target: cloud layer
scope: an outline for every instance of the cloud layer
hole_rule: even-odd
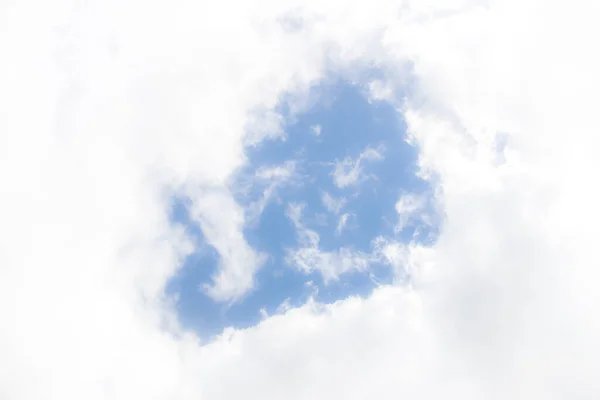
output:
[[[211,399],[400,398],[598,398],[600,342],[595,242],[600,235],[599,194],[593,183],[598,162],[598,122],[594,112],[600,62],[588,43],[596,36],[598,11],[594,2],[476,1],[382,1],[356,3],[321,1],[212,4],[192,2],[35,2],[3,3],[0,10],[0,118],[0,397],[12,399]],[[216,299],[232,300],[250,287],[261,258],[245,241],[242,231],[247,217],[228,188],[229,179],[245,163],[245,147],[284,134],[276,108],[284,97],[294,113],[310,107],[309,87],[335,73],[351,80],[375,64],[385,73],[371,87],[373,96],[393,103],[406,121],[411,140],[419,149],[421,174],[435,184],[436,200],[445,217],[439,238],[432,248],[381,243],[382,257],[411,271],[411,285],[383,286],[366,299],[352,298],[327,306],[312,302],[269,317],[252,329],[227,331],[213,342],[181,329],[164,288],[193,246],[182,228],[169,222],[169,199],[176,194],[190,199],[192,214],[223,261],[209,290]]]

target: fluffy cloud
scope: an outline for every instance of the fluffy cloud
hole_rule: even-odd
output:
[[[204,288],[209,296],[215,300],[220,301],[237,300],[254,287],[254,275],[266,259],[265,255],[258,254],[247,244],[242,232],[245,224],[244,211],[226,191],[208,190],[195,195],[195,200],[191,206],[190,215],[199,225],[207,242],[211,244],[220,256],[220,264],[217,272],[213,279],[213,285],[205,285]]]
[[[8,2],[0,7],[0,183],[0,397],[12,399],[228,399],[246,396],[265,398],[467,398],[597,398],[600,392],[597,376],[600,357],[596,241],[600,234],[599,192],[593,184],[598,165],[598,124],[595,107],[600,62],[589,42],[597,33],[598,12],[596,2],[476,1],[382,1],[356,3],[321,1],[216,4],[181,1],[167,5],[160,2]],[[189,197],[198,219],[215,228],[214,243],[224,260],[220,274],[249,277],[256,267],[243,240],[240,207],[231,200],[227,180],[244,162],[244,145],[281,134],[279,120],[271,111],[283,92],[295,93],[293,110],[305,107],[307,88],[331,70],[353,79],[363,67],[380,66],[388,80],[378,88],[405,88],[406,98],[391,98],[407,121],[410,137],[419,149],[421,174],[436,183],[445,221],[438,242],[429,250],[399,246],[386,250],[391,261],[414,266],[410,287],[382,287],[367,299],[353,298],[326,306],[309,302],[243,331],[229,331],[209,343],[179,329],[163,288],[192,247],[181,229],[168,221],[169,196],[177,192]],[[497,134],[510,135],[498,164]]]

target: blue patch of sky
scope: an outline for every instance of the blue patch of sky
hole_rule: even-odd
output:
[[[394,236],[394,229],[397,219],[395,204],[402,193],[424,193],[430,190],[428,183],[417,177],[417,150],[405,142],[405,125],[397,111],[385,102],[369,102],[362,88],[344,81],[315,88],[318,99],[324,99],[302,114],[291,117],[284,101],[279,111],[286,117],[286,138],[266,141],[247,150],[249,163],[239,176],[250,176],[259,168],[280,165],[288,161],[295,161],[300,184],[283,186],[277,190],[276,201],[268,202],[256,224],[247,227],[244,233],[249,244],[254,248],[269,255],[268,261],[256,275],[256,288],[240,301],[232,304],[216,304],[198,288],[203,283],[208,283],[218,263],[218,254],[204,243],[201,230],[188,218],[185,202],[175,198],[171,220],[187,227],[189,235],[196,240],[198,250],[188,258],[179,274],[170,281],[167,292],[178,297],[177,308],[182,324],[205,335],[218,334],[225,326],[246,327],[256,324],[261,317],[260,310],[264,309],[272,315],[286,299],[293,305],[303,304],[311,294],[319,301],[331,302],[353,295],[367,295],[377,283],[391,282],[391,270],[385,265],[372,265],[368,273],[354,273],[346,274],[326,285],[318,272],[305,274],[286,264],[286,249],[292,249],[298,246],[296,230],[286,214],[287,205],[292,202],[305,204],[302,222],[320,235],[320,250],[335,251],[344,246],[365,252],[371,252],[371,241],[379,235]],[[364,162],[364,173],[372,177],[353,187],[337,188],[332,181],[333,162],[349,157],[356,158],[368,147],[381,149],[382,159]],[[323,192],[348,199],[340,214],[347,212],[355,215],[341,234],[335,234],[339,216],[327,211],[321,201]],[[237,194],[239,204],[249,204],[260,190],[252,190],[245,194]],[[394,238],[404,241],[410,241],[415,230],[407,230]],[[313,131],[316,126],[321,127],[319,136]],[[432,229],[420,227],[426,234]]]

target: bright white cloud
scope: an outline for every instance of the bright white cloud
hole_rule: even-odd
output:
[[[332,174],[334,184],[339,188],[343,188],[361,183],[363,181],[369,177],[365,173],[361,164],[366,161],[376,161],[384,159],[381,153],[381,149],[366,148],[357,158],[347,157],[334,163],[335,168]]]
[[[265,256],[256,253],[247,243],[242,233],[245,224],[244,211],[235,201],[230,194],[224,191],[207,190],[195,195],[196,201],[192,204],[190,216],[199,223],[206,241],[216,249],[220,257],[218,272],[213,278],[213,284],[202,286],[209,296],[218,301],[230,301],[238,299],[252,289],[254,285],[254,275],[265,260]]]
[[[589,42],[599,34],[597,2],[578,0],[569,3],[527,0],[467,1],[285,2],[213,4],[183,1],[167,6],[159,2],[87,2],[84,7],[66,0],[51,2],[7,2],[0,9],[0,183],[0,397],[12,399],[231,399],[249,395],[266,399],[344,398],[417,399],[461,398],[594,399],[600,395],[600,323],[596,241],[600,234],[599,191],[592,183],[599,168],[596,106],[599,60]],[[391,260],[415,260],[414,289],[382,287],[367,299],[353,298],[327,306],[309,303],[243,331],[229,330],[213,342],[201,346],[193,335],[179,333],[163,294],[164,286],[191,248],[182,231],[167,221],[168,199],[174,188],[188,194],[198,213],[212,212],[214,197],[228,199],[225,181],[243,162],[244,126],[254,127],[258,139],[279,128],[267,111],[260,124],[248,116],[273,107],[284,90],[299,93],[296,107],[301,110],[307,88],[322,77],[325,68],[349,75],[376,62],[396,85],[412,82],[405,99],[395,99],[407,122],[412,141],[419,146],[422,176],[436,178],[445,217],[438,243],[427,251],[386,251]],[[245,246],[239,232],[242,216],[233,201],[225,200],[228,209],[203,218],[215,226],[215,239],[231,235],[239,249]],[[497,131],[511,133],[500,164],[492,149]],[[241,253],[223,245],[234,261]],[[410,63],[412,76],[397,76]],[[285,26],[273,22],[290,15]]]
[[[393,269],[395,278],[402,282],[408,281],[411,284],[420,282],[423,274],[428,272],[428,269],[432,267],[432,257],[435,249],[415,243],[405,243],[385,237],[379,236],[372,241],[372,258],[378,261],[388,265]]]

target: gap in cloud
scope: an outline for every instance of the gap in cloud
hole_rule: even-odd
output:
[[[200,283],[208,282],[218,266],[219,256],[216,250],[207,244],[201,229],[192,219],[189,214],[189,202],[184,197],[174,197],[172,201],[170,217],[173,223],[181,225],[185,228],[187,234],[194,242],[194,252],[187,257],[182,268],[169,282],[166,288],[167,294],[175,297],[178,315],[182,326],[204,333],[213,331],[220,326],[227,325],[227,320],[223,309],[200,291]]]
[[[247,149],[248,164],[238,174],[231,187],[238,203],[245,207],[248,221],[244,234],[247,241],[255,250],[268,254],[268,260],[257,274],[255,289],[238,302],[231,304],[216,304],[199,289],[201,284],[208,283],[218,264],[218,254],[207,248],[200,231],[187,216],[185,204],[179,200],[174,203],[173,222],[186,225],[191,236],[198,242],[198,251],[187,259],[180,273],[171,282],[167,291],[178,296],[177,306],[182,324],[206,335],[217,334],[226,326],[245,327],[254,325],[262,318],[261,312],[274,315],[283,303],[295,306],[302,304],[312,295],[316,300],[328,303],[354,295],[367,296],[377,284],[390,284],[394,278],[391,267],[372,257],[372,241],[380,235],[401,242],[419,241],[423,242],[435,237],[436,224],[426,224],[417,217],[404,218],[403,229],[399,229],[398,202],[402,195],[411,194],[425,199],[432,194],[429,184],[417,176],[417,150],[405,141],[406,126],[399,113],[388,103],[368,100],[368,91],[359,85],[339,81],[314,88],[310,98],[317,99],[307,111],[298,114],[285,99],[277,110],[285,119],[285,138],[265,141]],[[347,249],[351,254],[366,255],[369,267],[355,269],[339,262],[340,249]],[[300,264],[294,262],[299,249],[308,244],[313,247]],[[324,261],[331,260],[333,275],[328,277],[318,268]],[[290,210],[294,207],[301,211],[296,221],[290,218]],[[403,204],[404,210],[414,203]],[[297,268],[301,263],[306,269]]]

